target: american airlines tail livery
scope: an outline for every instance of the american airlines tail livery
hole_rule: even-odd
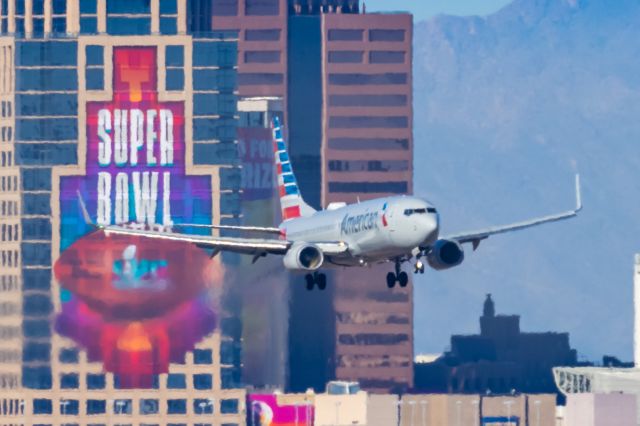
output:
[[[576,206],[574,210],[511,224],[447,236],[440,236],[439,215],[435,207],[425,200],[411,196],[392,196],[352,204],[332,203],[324,210],[318,211],[306,204],[300,192],[288,154],[279,120],[275,118],[273,122],[273,137],[278,185],[283,222],[276,228],[212,225],[199,225],[214,229],[242,231],[266,238],[245,238],[192,235],[119,225],[97,226],[108,234],[118,234],[165,240],[183,241],[213,250],[213,255],[223,251],[252,255],[255,261],[269,254],[282,256],[284,266],[287,270],[305,272],[306,288],[311,291],[316,285],[322,291],[327,284],[323,269],[341,267],[359,267],[388,262],[392,263],[394,269],[386,275],[386,284],[391,289],[397,284],[404,288],[408,283],[408,274],[402,270],[403,263],[411,263],[415,273],[424,273],[425,263],[435,270],[451,269],[464,261],[463,243],[471,243],[474,251],[481,241],[493,235],[522,229],[575,217],[582,208],[580,193],[579,176],[576,176]],[[80,199],[84,220],[92,223],[84,202]]]

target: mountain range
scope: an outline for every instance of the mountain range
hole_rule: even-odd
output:
[[[440,210],[444,235],[574,208],[573,174],[581,173],[584,209],[577,219],[487,239],[474,253],[468,246],[464,263],[456,269],[440,272],[431,271],[415,279],[416,352],[442,352],[449,343],[449,335],[477,333],[485,293],[492,293],[498,313],[520,314],[522,330],[570,332],[572,345],[583,359],[597,360],[605,354],[631,359],[633,336],[633,254],[640,251],[640,0],[516,0],[493,15],[482,17],[439,16],[416,24],[414,34],[415,193],[431,200]]]

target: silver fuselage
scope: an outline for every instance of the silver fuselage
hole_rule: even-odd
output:
[[[395,196],[366,201],[337,208],[319,211],[310,216],[291,219],[282,223],[280,228],[290,242],[320,243],[325,242],[343,242],[350,248],[345,254],[329,256],[327,264],[350,266],[375,263],[410,255],[415,248],[428,246],[437,240],[439,229],[439,218],[433,206],[425,200],[411,196]]]

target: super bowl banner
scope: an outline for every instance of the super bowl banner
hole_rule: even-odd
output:
[[[86,128],[87,142],[86,175],[62,177],[60,182],[61,204],[61,255],[53,270],[61,288],[62,310],[56,321],[56,331],[72,340],[88,353],[89,361],[102,363],[106,371],[114,373],[121,388],[152,387],[155,375],[168,372],[169,363],[184,363],[185,353],[215,329],[215,318],[208,290],[221,276],[204,251],[185,243],[152,241],[142,238],[108,236],[83,223],[78,196],[84,199],[91,217],[98,225],[117,224],[151,227],[170,227],[176,224],[210,224],[212,219],[212,190],[210,176],[190,176],[186,174],[184,102],[160,102],[158,98],[157,47],[114,47],[113,52],[113,97],[111,101],[86,103]],[[186,228],[186,232],[198,233],[204,230]]]

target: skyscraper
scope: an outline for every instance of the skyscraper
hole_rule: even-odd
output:
[[[404,13],[385,14],[365,13],[358,0],[303,1],[299,0],[211,0],[213,29],[239,31],[238,91],[243,96],[282,96],[291,158],[303,196],[313,207],[322,208],[335,201],[353,202],[386,195],[412,193],[412,16]],[[292,390],[323,389],[326,381],[337,378],[361,381],[366,389],[378,391],[410,388],[413,380],[413,302],[411,288],[388,290],[383,279],[389,268],[373,267],[365,270],[338,271],[330,276],[331,284],[325,292],[307,292],[300,277],[292,276],[289,330],[289,386]]]
[[[151,244],[93,233],[82,217],[78,196],[84,199],[92,220],[100,224],[135,222],[149,226],[172,226],[183,223],[212,224],[235,218],[240,212],[238,159],[236,145],[237,114],[235,89],[237,34],[225,32],[212,33],[202,9],[187,10],[187,2],[172,0],[44,0],[3,0],[0,4],[0,163],[0,233],[0,268],[2,299],[0,306],[0,416],[6,422],[26,424],[107,423],[174,423],[239,424],[243,421],[244,390],[239,389],[239,334],[218,303],[223,271],[221,263],[200,250],[185,246]]]

